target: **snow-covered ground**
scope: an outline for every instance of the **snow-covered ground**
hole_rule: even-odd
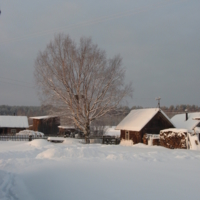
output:
[[[165,200],[172,199],[176,200],[199,199],[200,173],[200,152],[189,150],[171,150],[154,146],[152,147],[141,144],[130,146],[114,145],[110,146],[98,144],[81,144],[78,139],[67,138],[63,143],[53,143],[40,139],[29,142],[15,142],[10,141],[0,142],[0,199],[3,200],[66,200],[123,200],[136,199],[140,200],[153,199]]]

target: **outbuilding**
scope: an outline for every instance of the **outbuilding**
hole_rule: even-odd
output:
[[[128,140],[132,140],[133,144],[142,143],[142,139],[144,134],[159,134],[161,129],[174,128],[176,127],[174,125],[165,113],[159,108],[149,108],[147,109],[139,109],[133,110],[120,122],[116,128],[116,130],[120,130],[120,139]]]
[[[29,127],[28,122],[28,118],[25,116],[6,116],[2,115],[1,117],[0,115],[0,134],[3,135],[5,134],[10,135],[14,135],[19,132],[28,128]]]
[[[58,127],[60,124],[60,117],[56,116],[37,116],[35,117],[31,117],[29,118],[33,120],[33,126],[32,124],[31,130],[41,132],[45,134],[46,135],[57,135],[59,131]]]

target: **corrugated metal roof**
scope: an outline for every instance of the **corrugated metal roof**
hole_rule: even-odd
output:
[[[120,122],[116,128],[116,130],[122,130],[137,131],[141,131],[141,130],[156,114],[160,111],[173,126],[175,126],[174,125],[167,116],[161,109],[157,108],[150,108],[146,109],[139,109],[133,110]]]
[[[29,127],[28,122],[28,118],[25,116],[0,116],[0,127],[5,128],[27,128]]]

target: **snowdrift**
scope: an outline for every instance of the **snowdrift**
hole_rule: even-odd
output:
[[[133,146],[133,141],[131,140],[126,140],[122,139],[120,143],[120,145],[125,146]]]

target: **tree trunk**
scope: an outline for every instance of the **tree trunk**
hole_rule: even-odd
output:
[[[87,143],[88,136],[90,135],[90,126],[88,121],[85,125],[84,135],[85,137],[85,142]]]

